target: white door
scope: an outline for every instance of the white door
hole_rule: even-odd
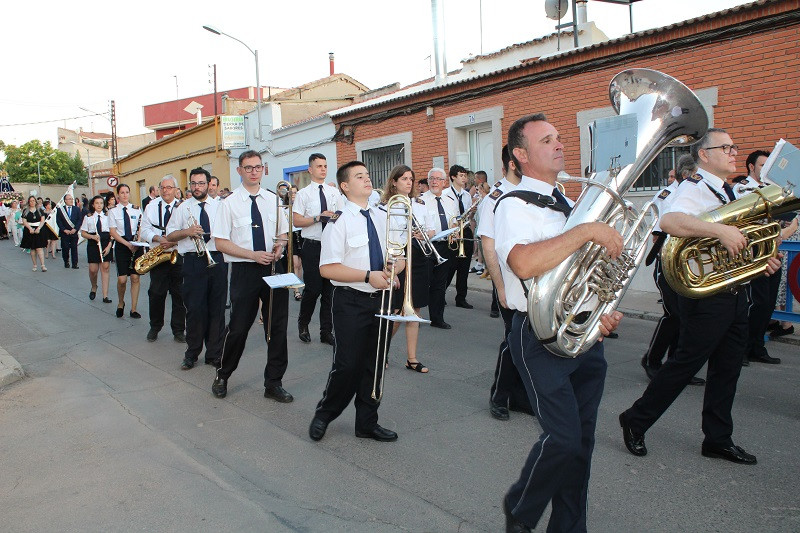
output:
[[[477,166],[471,170],[476,171],[481,170],[486,171],[490,185],[494,183],[500,176],[495,176],[493,167],[494,161],[494,148],[491,129],[486,129],[477,131]]]

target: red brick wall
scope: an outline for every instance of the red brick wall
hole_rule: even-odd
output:
[[[354,143],[338,142],[337,155],[340,164],[356,157],[355,142],[408,131],[413,132],[412,146],[413,168],[418,174],[429,170],[433,156],[444,156],[447,165],[448,140],[445,119],[450,116],[461,115],[494,106],[503,106],[502,135],[505,143],[508,127],[517,117],[534,112],[544,112],[561,133],[565,148],[566,171],[573,175],[581,175],[580,161],[579,130],[576,124],[576,112],[609,105],[608,84],[614,75],[625,68],[635,67],[656,69],[676,78],[694,90],[714,87],[718,88],[718,103],[714,110],[714,126],[727,129],[740,148],[739,170],[745,174],[744,161],[748,153],[756,149],[771,149],[778,138],[783,137],[795,144],[800,143],[800,91],[797,84],[800,79],[800,26],[796,25],[687,49],[654,55],[559,79],[548,79],[532,85],[450,104],[436,105],[434,117],[429,120],[424,110],[370,124],[359,124],[354,127]],[[502,75],[507,79],[553,68],[559,63],[575,63],[575,56],[568,56],[545,65],[533,63],[530,68]],[[635,48],[634,44],[626,41],[613,46],[620,51]],[[673,33],[692,34],[699,29],[676,28]],[[601,49],[587,51],[587,56],[608,54]],[[356,113],[336,119],[340,122],[354,118]],[[646,37],[638,40],[638,46],[649,44]],[[448,91],[466,90],[470,83]],[[738,16],[730,15],[726,23],[735,22]],[[704,21],[702,30],[715,21]],[[472,87],[487,84],[479,80]],[[665,40],[655,35],[653,42]],[[358,113],[361,117],[374,111]],[[378,108],[384,110],[400,104]]]

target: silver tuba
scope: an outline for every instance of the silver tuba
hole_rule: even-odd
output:
[[[528,290],[528,315],[535,334],[549,351],[559,356],[573,358],[587,351],[600,337],[600,317],[615,310],[642,260],[658,215],[657,208],[650,202],[639,211],[622,197],[661,151],[668,146],[687,145],[697,141],[708,130],[708,117],[701,103],[692,91],[674,78],[657,71],[646,69],[628,69],[618,74],[612,79],[609,90],[612,105],[619,115],[636,115],[637,133],[634,162],[626,165],[599,172],[587,179],[571,178],[564,180],[585,183],[584,188],[565,224],[564,232],[586,222],[603,221],[619,230],[623,239],[623,251],[619,258],[611,261],[600,246],[590,241],[551,271],[524,283]]]

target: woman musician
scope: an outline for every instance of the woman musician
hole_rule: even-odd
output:
[[[380,209],[385,210],[385,205],[392,196],[399,194],[408,196],[412,201],[412,210],[417,223],[426,228],[435,228],[436,221],[427,220],[428,214],[424,201],[418,197],[417,191],[414,186],[415,178],[414,172],[407,165],[398,165],[391,170],[387,183],[382,195]],[[423,252],[419,244],[423,236],[415,231],[412,246],[412,259],[411,270],[412,290],[411,301],[416,313],[422,308],[428,306],[431,263]],[[419,332],[419,322],[406,322],[407,361],[405,365],[407,369],[422,373],[426,373],[430,370],[417,359],[417,348]],[[404,298],[405,278],[407,272],[403,271],[399,276],[399,288],[393,292],[393,308],[395,312],[399,312]],[[392,337],[399,330],[400,322],[393,322]],[[403,217],[392,217],[392,224],[396,224]],[[435,235],[435,230],[427,231],[429,237]]]
[[[109,218],[106,213],[106,203],[102,196],[97,195],[93,197],[89,203],[89,214],[85,217],[81,226],[81,234],[87,241],[87,262],[89,266],[89,277],[91,285],[89,296],[90,300],[95,300],[97,289],[97,274],[100,269],[102,279],[103,303],[109,303],[113,301],[108,298],[109,276],[109,269],[111,257],[110,252],[112,243],[109,231]]]

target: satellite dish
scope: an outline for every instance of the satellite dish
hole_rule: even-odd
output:
[[[555,20],[559,20],[564,17],[567,11],[568,7],[568,0],[545,0],[545,11],[547,18]]]

